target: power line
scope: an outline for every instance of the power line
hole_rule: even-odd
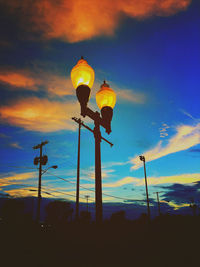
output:
[[[24,166],[17,166],[9,165],[1,164],[6,167],[16,168],[29,169],[37,170],[37,168],[30,167],[26,166],[28,167]]]
[[[125,198],[112,195],[104,193],[102,193],[103,195],[115,198],[124,200],[137,201],[141,201],[143,200],[133,199]],[[60,179],[69,183],[75,184],[75,182],[70,181],[66,179],[53,174],[49,172],[47,173],[52,174],[50,175],[54,176]],[[95,192],[95,190],[93,189],[88,188],[80,185],[80,187],[89,191]]]
[[[75,195],[64,192],[55,190],[53,188],[53,190],[48,187],[44,187],[44,186],[42,187],[46,188],[51,191],[56,193],[60,193],[66,195],[72,196],[73,197],[77,197]],[[84,199],[86,198],[82,197],[80,198]]]
[[[2,183],[4,183],[7,185],[1,185],[4,187],[8,185],[19,186],[25,187],[36,188],[37,190],[37,186],[34,186],[26,184],[14,184],[11,182],[6,182],[6,181]],[[66,195],[68,195],[74,197],[76,196],[65,192],[54,190],[53,190],[46,186],[43,186],[44,189],[46,190],[46,189],[52,192],[59,193]],[[49,193],[43,190],[41,190],[42,192],[47,194]],[[24,188],[23,190],[29,190],[28,188]],[[84,197],[80,197],[80,198],[85,199]],[[36,189],[35,191],[37,191]]]
[[[13,185],[17,186],[15,185],[19,186],[17,185],[22,186],[26,186],[24,187],[28,186],[37,188],[38,187],[27,184],[16,183],[14,182],[5,181],[1,182],[1,183],[11,185],[15,186]],[[8,185],[2,185],[0,183],[0,188],[2,186],[4,187]]]
[[[104,193],[102,193],[102,195],[118,199],[124,200],[135,201],[139,201],[143,202],[144,200],[137,199],[133,199],[127,198],[116,196],[110,194]],[[61,177],[51,173],[47,171],[47,173],[51,175],[56,177],[57,178],[69,183],[74,184],[75,184],[75,182],[67,180],[67,179]],[[95,190],[90,188],[85,187],[80,185],[80,187],[84,189],[92,192],[95,193]],[[54,192],[56,192],[68,195],[75,197],[77,196],[69,194],[59,191],[55,191],[54,189]],[[16,185],[27,186],[27,185],[20,184],[16,184]],[[82,197],[80,198],[84,199],[86,198]],[[10,183],[8,182],[4,181],[6,182],[4,183]]]

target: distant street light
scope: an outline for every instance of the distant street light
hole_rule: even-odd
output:
[[[149,201],[148,190],[147,181],[146,170],[145,161],[145,157],[141,155],[140,157],[139,155],[140,160],[143,161],[144,165],[144,169],[145,181],[146,192],[147,204],[148,216],[149,221],[150,219],[150,210]]]
[[[116,101],[116,94],[109,86],[105,81],[96,95],[96,100],[97,104],[101,111],[101,113],[92,111],[91,109],[86,106],[89,100],[91,89],[93,85],[95,76],[94,71],[90,65],[82,58],[78,62],[73,68],[71,72],[71,78],[73,86],[76,90],[76,94],[81,106],[81,114],[83,117],[87,116],[91,118],[94,122],[95,127],[93,131],[95,140],[95,190],[96,212],[96,222],[101,223],[102,221],[102,201],[101,162],[101,158],[100,145],[102,137],[101,138],[100,126],[104,127],[107,133],[110,134],[111,130],[111,122],[113,114],[113,109],[115,105]]]
[[[42,171],[42,175],[47,172],[50,168],[57,169],[59,167],[56,165],[54,165],[47,168],[47,169]]]

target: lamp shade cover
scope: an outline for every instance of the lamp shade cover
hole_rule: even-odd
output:
[[[108,84],[104,81],[104,82],[101,86],[100,90],[96,93],[96,102],[100,110],[105,107],[109,107],[113,109],[116,103],[116,94],[112,88],[110,88]]]
[[[71,77],[72,83],[74,88],[77,89],[78,86],[82,85],[86,85],[90,88],[92,88],[94,82],[95,74],[93,68],[89,65],[85,59],[81,58],[73,68],[72,67],[71,73]]]

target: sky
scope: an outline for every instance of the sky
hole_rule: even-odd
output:
[[[34,159],[40,152],[32,147],[46,140],[50,141],[42,150],[48,157],[48,163],[43,169],[49,168],[42,178],[42,197],[59,198],[75,201],[76,189],[76,177],[78,142],[78,125],[70,118],[75,117],[80,118],[80,107],[71,81],[70,74],[72,68],[82,56],[95,71],[95,80],[88,105],[92,110],[98,110],[95,97],[104,79],[116,93],[117,101],[113,112],[112,131],[109,136],[102,127],[102,136],[114,144],[112,148],[105,141],[101,143],[103,201],[104,214],[106,212],[106,205],[120,203],[125,209],[136,208],[145,213],[146,198],[143,163],[139,159],[139,155],[145,155],[150,204],[151,209],[157,208],[156,192],[159,192],[162,212],[183,212],[191,214],[190,203],[195,202],[198,206],[200,199],[200,115],[199,111],[200,43],[200,2],[196,0],[116,0],[114,6],[112,1],[104,0],[76,0],[44,0],[8,1],[0,0],[1,25],[0,32],[0,190],[1,196],[20,197],[37,196],[38,176],[38,167],[33,164]],[[85,195],[89,195],[89,202],[94,203],[94,164],[94,139],[92,133],[82,127],[81,132],[81,143],[80,202],[86,203]],[[82,118],[83,122],[93,129],[93,122],[88,118]],[[55,171],[51,165],[59,165]]]

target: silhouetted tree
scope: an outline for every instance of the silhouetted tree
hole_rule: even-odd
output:
[[[125,217],[125,211],[121,210],[121,211],[116,212],[111,215],[111,220],[110,218],[111,222],[117,223],[124,222],[126,220]]]
[[[139,218],[138,220],[142,223],[147,223],[148,221],[148,215],[146,213],[142,213]]]
[[[26,218],[26,215],[24,210],[25,208],[25,204],[23,200],[17,199],[9,199],[5,201],[2,207],[1,214],[3,221],[11,223],[18,223],[25,222]]]
[[[46,214],[45,222],[47,223],[55,226],[59,225],[63,224],[62,225],[67,223],[73,212],[73,210],[70,205],[70,203],[65,201],[56,200],[54,201],[49,203],[45,208]]]
[[[81,211],[80,214],[80,222],[83,223],[90,223],[91,221],[91,212],[85,211]]]

